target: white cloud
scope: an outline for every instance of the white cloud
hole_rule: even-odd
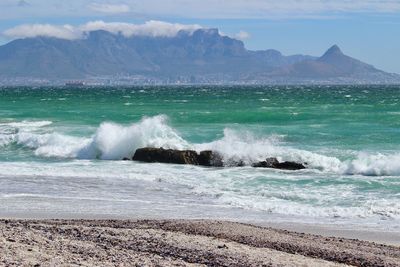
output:
[[[85,33],[98,30],[103,30],[117,34],[122,34],[127,37],[136,35],[145,36],[151,36],[155,37],[159,36],[170,37],[174,36],[181,30],[187,31],[191,33],[198,29],[203,28],[199,25],[189,25],[151,20],[142,24],[123,23],[119,22],[107,23],[103,21],[92,21],[76,27],[69,25],[32,24],[25,24],[6,30],[2,34],[10,38],[25,38],[41,36],[49,37],[53,37],[70,40],[83,38]]]
[[[79,38],[80,35],[72,25],[66,25],[58,26],[47,24],[24,24],[26,25],[21,25],[7,30],[2,33],[6,36],[13,38],[24,38],[42,36],[49,37],[53,37],[70,40]]]
[[[240,31],[234,35],[234,39],[235,38],[239,40],[245,40],[250,38],[252,36],[249,33],[241,30],[242,31]]]
[[[93,3],[89,5],[89,8],[95,11],[103,13],[115,14],[122,13],[127,13],[131,11],[130,6],[129,6],[125,4],[116,5],[114,4],[105,4]]]
[[[98,30],[103,30],[114,33],[120,33],[128,37],[135,35],[154,36],[164,36],[168,37],[175,36],[179,31],[183,30],[187,31],[192,32],[198,29],[203,28],[199,25],[188,25],[175,23],[171,23],[151,20],[142,24],[136,24],[115,22],[113,23],[107,23],[103,21],[93,21],[79,27],[82,32],[88,32]]]

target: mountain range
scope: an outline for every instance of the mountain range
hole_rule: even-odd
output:
[[[89,32],[82,39],[70,40],[48,37],[35,37],[14,40],[0,47],[0,80],[39,79],[50,81],[80,80],[103,81],[123,80],[127,82],[182,83],[239,83],[260,84],[275,83],[400,83],[400,75],[385,72],[344,54],[337,45],[332,46],[320,57],[301,55],[284,56],[278,51],[273,49],[258,51],[253,51],[246,49],[243,42],[220,34],[217,29],[199,29],[193,32],[183,31],[172,37],[133,36],[129,37],[100,30]]]

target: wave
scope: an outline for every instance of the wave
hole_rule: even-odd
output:
[[[274,135],[264,137],[257,136],[248,131],[238,131],[230,129],[225,129],[223,138],[209,143],[194,145],[197,150],[203,150],[208,149],[217,151],[223,156],[225,164],[229,166],[231,161],[232,163],[241,161],[248,165],[264,160],[268,157],[275,157],[282,161],[294,161],[307,163],[308,166],[315,169],[326,170],[336,170],[340,168],[340,160],[334,157],[329,157],[304,150],[297,149],[285,146],[282,136]]]
[[[9,127],[24,128],[35,128],[47,126],[52,124],[54,122],[50,121],[29,121],[23,120],[25,121],[18,122],[0,123],[0,127],[9,126]]]
[[[360,153],[355,160],[347,161],[342,164],[341,172],[344,174],[351,174],[349,175],[358,174],[372,176],[383,176],[400,175],[400,154],[393,154],[387,155],[379,153],[377,154]]]
[[[25,121],[17,122],[4,122],[0,123],[0,147],[2,147],[14,142],[18,137],[18,133],[21,132],[29,132],[37,130],[39,128],[50,125],[53,123],[50,121],[29,121],[23,120]]]
[[[98,128],[93,136],[87,137],[79,137],[53,132],[44,132],[42,130],[53,123],[49,121],[29,121],[0,123],[0,147],[15,144],[32,150],[36,156],[84,159],[118,160],[128,157],[132,157],[136,149],[143,147],[159,147],[175,149],[212,150],[219,152],[223,157],[225,165],[229,166],[240,161],[248,165],[263,160],[268,157],[276,157],[282,161],[293,161],[306,163],[310,169],[348,175],[372,175],[376,176],[389,175],[400,175],[400,154],[394,154],[390,155],[361,153],[355,159],[342,161],[338,158],[288,146],[284,141],[284,136],[275,135],[265,136],[258,136],[249,131],[240,131],[226,128],[222,138],[208,143],[192,143],[182,138],[178,131],[168,124],[168,118],[165,114],[152,117],[144,117],[138,122],[127,126],[109,122],[103,122]]]
[[[186,149],[190,147],[188,143],[178,135],[176,131],[167,124],[167,117],[163,115],[153,117],[143,118],[140,122],[125,126],[110,122],[105,122],[101,124],[92,137],[78,137],[57,133],[42,133],[37,131],[39,128],[50,125],[43,122],[30,122],[12,123],[4,124],[9,127],[0,132],[0,143],[4,146],[13,143],[34,150],[35,155],[47,157],[73,158],[82,159],[93,159],[116,160],[132,156],[137,148],[149,146],[152,147],[160,147],[178,149]]]
[[[180,137],[176,130],[175,130],[167,124],[167,117],[163,115],[143,119],[139,122],[128,126],[123,126],[118,124],[106,122],[107,123],[102,123],[89,143],[78,151],[77,156],[79,158],[89,159],[94,158],[109,160],[121,159],[125,157],[132,157],[136,149],[143,147],[161,147],[175,149],[186,149],[190,147],[188,143],[184,139]]]

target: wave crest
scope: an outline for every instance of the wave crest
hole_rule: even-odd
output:
[[[343,174],[347,174],[352,175],[357,174],[369,176],[385,176],[400,175],[400,154],[385,155],[380,153],[371,155],[367,153],[360,153],[356,159],[349,161],[343,163],[341,170]]]
[[[143,118],[140,122],[132,124],[129,126],[124,126],[114,123],[106,122],[101,124],[88,145],[84,147],[77,153],[77,157],[87,159],[96,158],[108,160],[121,159],[125,157],[132,157],[136,149],[143,147],[160,147],[176,149],[185,149],[189,147],[189,145],[184,139],[180,137],[176,130],[167,125],[167,118],[164,114],[159,116]]]
[[[277,135],[263,136],[258,136],[251,132],[234,130],[228,128],[224,130],[224,136],[220,139],[211,142],[198,144],[189,142],[180,136],[179,132],[168,124],[168,118],[165,114],[152,117],[144,117],[139,122],[128,125],[122,125],[111,122],[102,122],[92,137],[77,137],[49,131],[47,127],[53,123],[49,121],[41,121],[35,122],[29,121],[0,123],[0,146],[6,146],[12,144],[16,144],[28,149],[32,149],[36,156],[87,159],[118,160],[127,157],[132,157],[137,148],[146,147],[159,147],[175,149],[211,150],[219,152],[223,156],[224,162],[228,166],[238,162],[242,162],[247,165],[263,160],[268,157],[275,157],[282,161],[293,161],[306,163],[309,168],[327,172],[349,175],[372,175],[376,176],[391,175],[400,175],[400,154],[394,154],[390,155],[361,153],[355,159],[344,161],[332,156],[327,156],[317,153],[288,146],[284,141],[284,136]]]

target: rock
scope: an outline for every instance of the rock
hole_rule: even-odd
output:
[[[223,165],[223,160],[221,155],[217,153],[210,150],[205,150],[207,151],[201,151],[199,156],[198,157],[199,161],[199,165],[206,166],[218,167],[222,167]]]
[[[263,161],[256,163],[252,165],[253,167],[262,168],[270,168],[288,170],[299,170],[307,168],[302,164],[294,162],[286,161],[281,163],[275,158],[268,158],[264,161]]]
[[[278,169],[291,170],[299,170],[307,168],[303,165],[304,164],[294,162],[286,161],[285,162],[279,163],[277,167]]]
[[[132,160],[136,161],[149,162],[169,163],[180,164],[184,164],[199,165],[199,156],[196,151],[188,150],[178,150],[158,148],[152,148],[146,147],[148,148],[143,148],[137,149],[132,159]]]
[[[279,165],[279,161],[275,158],[268,158],[264,161],[263,161],[256,163],[252,165],[253,167],[268,168],[275,168]]]
[[[153,148],[147,147],[137,149],[132,159],[132,160],[152,163],[156,162],[161,163],[184,164],[196,165],[212,167],[224,167],[224,162],[222,157],[219,153],[209,150],[201,151],[199,155],[196,151],[190,150],[181,150],[158,148]],[[288,170],[298,170],[306,168],[303,164],[288,161],[280,163],[276,158],[267,158],[266,160],[253,164],[252,167],[265,168],[270,168]],[[245,166],[241,160],[231,166]]]
[[[209,150],[205,151],[201,151],[199,155],[196,151],[190,150],[180,150],[157,148],[143,148],[137,149],[132,159],[132,160],[136,161],[149,162],[170,163],[177,164],[185,164],[206,166],[213,167],[223,167],[223,160],[221,155],[215,152]]]

